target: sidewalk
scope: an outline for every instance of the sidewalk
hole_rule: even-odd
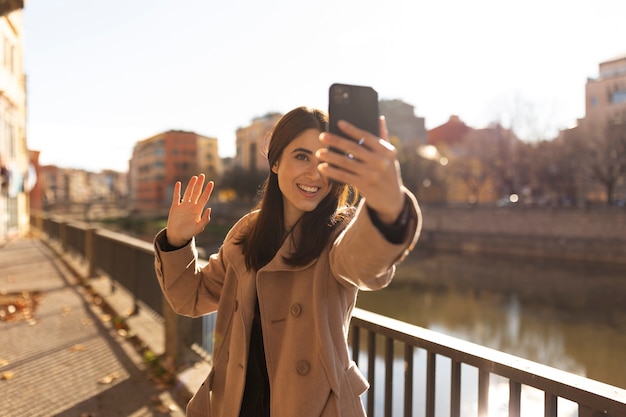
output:
[[[34,238],[18,238],[0,246],[0,393],[0,416],[5,417],[23,416],[104,417],[184,416],[184,407],[189,395],[182,383],[172,387],[156,381],[132,340],[114,326],[115,318],[125,313],[114,309],[128,309],[131,305],[120,291],[99,298],[90,294],[59,256],[41,240]],[[158,321],[139,315],[133,317],[138,328],[130,328],[129,332],[142,331],[147,343],[162,347],[163,329]],[[104,283],[97,280],[93,281],[97,292]]]

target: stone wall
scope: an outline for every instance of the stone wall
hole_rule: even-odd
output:
[[[431,206],[422,206],[424,225],[419,245],[425,247],[473,252],[501,253],[506,254],[617,263],[626,263],[626,210],[622,208],[560,209],[476,207],[470,208]]]

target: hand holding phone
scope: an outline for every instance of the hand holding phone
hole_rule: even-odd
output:
[[[396,148],[387,139],[387,131],[385,121],[379,117],[378,94],[372,87],[343,84],[332,84],[329,90],[329,124],[328,133],[321,134],[320,138],[327,146],[318,150],[316,155],[321,162],[318,168],[322,174],[339,184],[350,184],[366,199],[368,207],[376,212],[382,222],[390,224],[397,218],[404,206],[405,200]],[[348,123],[342,125],[344,130],[340,129],[340,120]]]

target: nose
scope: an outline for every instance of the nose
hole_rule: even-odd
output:
[[[306,174],[307,178],[312,179],[317,179],[321,177],[321,173],[319,171],[317,167],[318,167],[319,161],[315,160],[308,168],[306,172]]]

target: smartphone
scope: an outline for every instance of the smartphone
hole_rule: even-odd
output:
[[[346,133],[341,132],[337,125],[338,120],[344,120],[364,130],[366,130],[377,136],[380,136],[379,127],[379,112],[378,93],[372,87],[335,83],[329,87],[329,105],[328,109],[329,119],[329,132],[346,137]]]

